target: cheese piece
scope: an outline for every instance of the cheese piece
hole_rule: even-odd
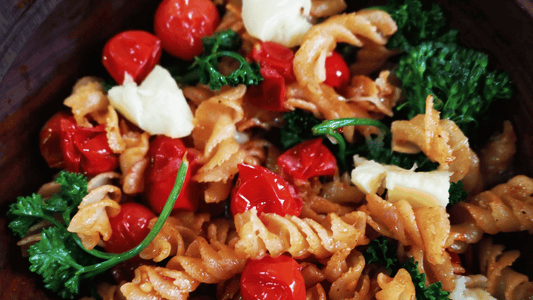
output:
[[[268,41],[275,42],[290,48],[296,46],[300,45],[305,34],[312,26],[306,19],[311,9],[311,0],[243,0],[242,11],[242,17],[245,28],[249,34],[263,41]]]
[[[380,193],[380,189],[387,189],[387,200],[393,202],[404,199],[411,203],[414,207],[427,206],[441,206],[446,207],[449,201],[449,197],[450,177],[452,173],[445,171],[419,172],[414,172],[414,169],[408,170],[396,166],[388,165],[383,165],[371,160],[370,161],[356,155],[354,157],[354,163],[356,167],[352,172],[352,181],[358,188],[366,193]]]
[[[467,276],[463,276],[457,275],[456,278],[456,286],[454,290],[450,295],[449,298],[453,300],[497,300],[493,297],[486,291],[486,287],[471,287],[467,288],[466,286],[469,282],[469,278]]]
[[[356,167],[351,174],[351,179],[354,184],[362,191],[366,193],[371,193],[376,194],[381,187],[386,176],[386,169],[380,164],[374,161],[369,161],[356,155],[354,158],[354,160]]]
[[[385,186],[387,190],[387,201],[392,202],[400,200],[407,200],[413,207],[428,206],[439,206],[446,207],[449,201],[449,192],[451,172],[443,171],[420,172],[416,172],[399,168],[394,168],[388,167],[385,182]]]
[[[109,90],[108,95],[111,105],[123,115],[127,119],[145,131],[153,135],[158,134],[162,134],[174,138],[178,138],[187,136],[192,132],[193,126],[193,115],[191,110],[187,103],[183,93],[168,71],[160,66],[156,65],[150,73],[138,87],[130,75],[126,73],[123,85],[116,86]]]

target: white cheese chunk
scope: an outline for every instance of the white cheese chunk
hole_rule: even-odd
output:
[[[130,121],[138,126],[145,131],[151,134],[162,134],[174,138],[178,138],[187,136],[192,132],[193,126],[193,115],[180,88],[167,70],[157,65],[138,87],[131,77],[126,73],[125,79],[123,85],[116,86],[109,90],[108,95],[111,105]]]
[[[416,207],[423,206],[441,206],[446,207],[449,201],[450,173],[445,171],[417,172],[400,168],[396,166],[384,165],[378,163],[374,161],[369,161],[356,155],[354,161],[356,167],[352,172],[352,182],[360,189],[366,193],[379,193],[381,189],[387,189],[387,201],[394,202],[400,200],[406,200]]]
[[[453,292],[450,294],[449,298],[455,300],[497,300],[493,297],[486,291],[486,287],[471,287],[467,288],[466,285],[468,285],[469,278],[466,276],[462,276],[458,275],[456,278],[456,286]]]
[[[369,161],[364,159],[357,161],[354,157],[356,168],[352,171],[351,175],[351,179],[354,184],[362,191],[366,193],[371,193],[376,194],[381,187],[386,176],[386,169],[380,164],[374,161]]]
[[[275,42],[290,48],[301,44],[304,34],[313,26],[305,19],[309,14],[311,7],[311,0],[243,0],[242,13],[242,18],[246,29],[249,34],[263,41],[268,41]]]
[[[399,168],[387,168],[387,175],[385,181],[385,186],[387,190],[387,201],[394,202],[400,200],[406,200],[411,203],[414,207],[427,206],[441,206],[446,207],[449,201],[449,197],[450,177],[452,173],[444,171],[416,172]]]

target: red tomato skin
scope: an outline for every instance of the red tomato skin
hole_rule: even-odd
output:
[[[337,52],[333,52],[330,56],[326,58],[325,66],[326,68],[326,79],[324,83],[335,89],[340,90],[344,89],[349,84],[350,78],[350,70],[348,66],[341,55]]]
[[[157,216],[152,211],[143,205],[133,202],[121,204],[120,211],[118,215],[109,218],[112,231],[112,234],[109,240],[105,244],[105,251],[112,253],[122,253],[131,249],[140,244],[150,231],[149,224],[150,220]]]
[[[173,56],[186,60],[191,60],[202,53],[202,38],[213,34],[218,24],[220,19],[218,11],[214,3],[208,0],[163,0],[157,9],[154,19],[154,30],[157,36],[161,39],[163,49]]]
[[[315,139],[303,142],[288,150],[278,157],[277,161],[284,172],[299,180],[307,181],[309,178],[317,176],[332,176],[335,174],[336,166],[336,160],[334,156],[325,145],[323,145],[321,138]]]
[[[249,86],[248,88],[249,92],[246,95],[246,100],[253,105],[262,109],[273,111],[279,111],[281,112],[286,111],[284,105],[286,90],[285,80],[277,71],[267,66],[261,67],[260,72],[264,79],[259,85]]]
[[[259,214],[264,213],[275,213],[283,216],[287,214],[298,216],[302,209],[302,200],[296,196],[295,188],[278,175],[264,167],[245,164],[239,164],[239,177],[238,182],[232,192],[230,208],[233,215],[255,208]]]
[[[95,127],[87,128],[79,127],[76,123],[73,118],[66,118],[61,120],[61,137],[60,146],[66,169],[70,172],[80,173],[93,176],[98,174],[115,170],[118,166],[118,158],[109,147],[105,129],[105,125],[100,125]]]
[[[276,70],[288,83],[290,83],[296,80],[294,75],[293,68],[294,52],[290,49],[282,45],[272,42],[263,42],[255,44],[253,48],[251,54],[254,61],[259,62],[261,68],[267,66],[272,69]]]
[[[286,85],[296,80],[293,70],[293,64],[294,54],[292,50],[276,43],[270,42],[262,42],[254,45],[253,49],[249,56],[253,60],[259,63],[260,67],[260,72],[264,79],[259,85],[248,87],[249,91],[246,95],[246,100],[255,106],[265,110],[276,111],[286,111],[284,105],[286,90]]]
[[[102,58],[102,63],[116,82],[121,85],[124,81],[124,76],[125,72],[132,76],[136,83],[140,84],[145,78],[159,62],[162,54],[161,42],[159,38],[148,32],[139,30],[132,30],[120,33],[116,35],[108,41],[104,47]]]
[[[148,156],[150,159],[150,163],[146,170],[144,175],[145,183],[144,196],[147,200],[150,207],[157,213],[161,212],[167,200],[174,185],[177,173],[183,157],[186,152],[189,165],[184,184],[173,209],[182,209],[193,212],[197,210],[200,198],[199,184],[191,180],[192,177],[200,167],[195,149],[187,149],[181,140],[160,135],[151,141]]]
[[[250,260],[247,264],[242,274],[240,283],[243,300],[301,300],[306,299],[305,283],[301,273],[299,264],[289,256],[282,255],[275,258],[267,256],[259,260]]]
[[[39,135],[40,143],[40,151],[43,157],[47,163],[51,168],[64,168],[65,164],[61,150],[61,123],[63,119],[68,119],[74,124],[75,122],[73,116],[66,112],[60,111],[51,117],[45,124],[41,130]]]

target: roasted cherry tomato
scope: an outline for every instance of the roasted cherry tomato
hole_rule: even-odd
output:
[[[258,213],[276,213],[283,216],[287,214],[299,216],[302,208],[302,200],[296,195],[295,190],[290,184],[278,175],[264,167],[245,164],[238,164],[239,174],[239,178],[237,184],[232,192],[231,207],[231,211],[233,215],[244,212],[255,207]]]
[[[151,72],[155,65],[159,63],[162,52],[160,39],[148,32],[139,30],[121,32],[109,40],[106,44],[103,51],[102,62],[112,77],[119,84],[123,84],[125,73],[127,73],[139,84]]]
[[[105,244],[105,251],[113,253],[122,253],[131,249],[140,244],[150,231],[149,225],[149,221],[156,216],[152,211],[143,205],[133,202],[121,204],[120,212],[115,216],[109,218],[112,231],[111,237]]]
[[[260,64],[260,72],[264,79],[258,86],[250,86],[246,98],[250,103],[260,108],[273,111],[285,111],[284,105],[286,89],[286,85],[294,81],[295,77],[293,70],[293,63],[294,55],[293,51],[279,44],[271,42],[262,42],[255,45],[251,53],[251,58]]]
[[[326,146],[322,142],[321,137],[316,139],[310,140],[301,143],[283,153],[277,160],[283,171],[292,176],[293,178],[305,181],[312,177],[319,176],[330,176],[335,174],[336,164],[336,159]]]
[[[243,300],[302,300],[306,299],[305,283],[298,263],[292,258],[288,256],[282,255],[275,258],[267,256],[259,260],[250,260],[243,271],[241,278],[241,292]]]
[[[197,191],[199,187],[197,183],[191,181],[191,177],[200,168],[195,150],[191,149],[187,149],[181,140],[160,135],[151,141],[148,156],[150,159],[150,163],[145,172],[145,184],[144,195],[150,206],[155,212],[160,213],[166,202],[175,183],[177,173],[184,155],[187,151],[187,158],[189,162],[189,166],[183,187],[174,206],[174,209],[184,209],[190,211],[196,211],[198,207],[199,197],[202,194]]]
[[[94,175],[115,170],[118,166],[118,157],[113,153],[108,144],[108,140],[106,134],[105,125],[101,125],[89,128],[79,127],[76,123],[73,117],[61,118],[61,136],[60,147],[67,171],[90,175]]]
[[[272,42],[263,42],[255,44],[251,54],[254,61],[259,62],[261,67],[268,67],[275,70],[289,83],[293,82],[295,80],[295,76],[293,70],[293,66],[294,54],[292,50],[282,45]]]
[[[50,118],[46,123],[42,129],[39,136],[40,140],[40,149],[41,153],[48,165],[52,168],[64,168],[65,164],[61,150],[61,119],[71,119],[73,124],[75,122],[72,116],[66,112],[60,111]]]
[[[326,58],[325,66],[326,68],[326,77],[325,84],[326,84],[336,89],[341,90],[345,88],[349,84],[350,78],[350,70],[348,66],[341,55],[337,52],[333,52],[330,56]]]
[[[218,11],[214,3],[209,0],[163,0],[156,11],[154,22],[154,30],[157,36],[161,39],[162,43],[163,49],[172,55],[185,60],[191,60],[202,53],[202,38],[213,34],[219,22],[219,16]]]

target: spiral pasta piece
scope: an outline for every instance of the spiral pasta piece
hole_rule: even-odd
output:
[[[242,99],[246,91],[246,87],[242,84],[234,88],[231,88],[200,103],[195,112],[195,127],[192,133],[193,140],[196,148],[204,152],[201,159],[204,164],[197,172],[193,179],[199,182],[203,182],[207,184],[207,188],[204,194],[205,201],[209,203],[214,202],[219,202],[225,200],[229,194],[229,188],[221,189],[227,193],[216,193],[213,186],[218,187],[222,185],[229,185],[228,183],[238,171],[237,165],[243,162],[246,156],[246,152],[241,147],[234,139],[236,132],[236,123],[243,119]]]
[[[403,200],[391,203],[374,194],[366,194],[367,204],[363,209],[368,213],[368,222],[370,226],[383,235],[394,238],[404,245],[415,245],[425,252],[429,261],[433,264],[440,264],[445,262],[445,249],[449,246],[450,224],[445,208],[441,207],[412,207],[407,201]]]
[[[377,300],[386,300],[393,299],[404,300],[415,299],[415,288],[412,281],[410,274],[404,269],[400,269],[394,277],[394,279],[388,276],[383,273],[380,273],[377,278],[377,281],[382,291],[377,292],[375,296]]]
[[[510,267],[516,259],[520,256],[520,252],[517,250],[508,251],[504,252],[504,245],[494,245],[491,239],[487,238],[482,240],[479,244],[479,257],[481,273],[487,276],[487,290],[490,294],[499,299],[529,299],[533,294],[533,282],[530,282],[527,276],[514,271]]]
[[[304,100],[309,101],[315,105],[320,113],[327,119],[350,118],[359,117],[370,118],[369,114],[362,108],[356,105],[350,105],[344,101],[342,96],[336,93],[334,89],[324,84],[326,78],[325,65],[326,58],[334,49],[338,41],[361,47],[365,46],[363,41],[368,40],[381,45],[386,44],[388,37],[396,31],[396,24],[388,14],[379,10],[364,10],[359,12],[335,16],[318,25],[313,26],[306,34],[301,45],[294,58],[293,67],[297,81],[307,92],[309,98]],[[344,127],[344,134],[348,141],[352,142],[354,127]],[[376,130],[367,127],[362,127],[363,132],[368,135]]]
[[[238,257],[234,249],[229,246],[217,241],[211,241],[208,243],[203,237],[198,237],[188,248],[184,255],[173,256],[167,264],[167,268],[176,269],[182,269],[194,279],[204,283],[218,283],[229,279],[237,274],[241,273],[244,268],[246,262],[245,258]]]
[[[162,267],[143,265],[135,269],[135,277],[131,282],[123,284],[119,289],[127,300],[139,300],[144,299],[148,300],[157,299],[183,300],[188,299],[189,293],[195,290],[199,286],[200,282],[195,280],[185,272]]]
[[[451,214],[454,219],[459,220],[451,228],[452,236],[454,240],[452,247],[458,252],[463,252],[467,244],[477,243],[482,237],[483,233],[494,234],[501,232],[515,232],[527,230],[533,235],[533,179],[520,175],[513,178],[506,183],[497,186],[488,191],[483,192],[477,195],[467,202],[460,202],[452,208]]]
[[[69,224],[67,230],[71,232],[77,233],[83,245],[87,249],[92,249],[102,240],[106,241],[110,239],[112,231],[109,218],[118,214],[120,210],[119,202],[122,195],[120,188],[112,185],[104,185],[93,190],[86,195],[78,207],[78,211],[74,216]]]
[[[371,299],[370,283],[370,279],[368,275],[363,273],[365,266],[365,260],[362,254],[356,250],[344,249],[334,253],[328,260],[324,268],[320,269],[315,265],[311,263],[301,263],[302,273],[307,289],[307,293],[314,299],[326,298],[326,293],[323,286],[329,287],[327,294],[327,299],[337,300],[346,299]],[[330,282],[327,284],[322,284],[324,281]]]
[[[277,256],[288,251],[295,258],[302,258],[312,255],[318,258],[325,258],[343,249],[352,249],[356,246],[367,242],[364,236],[366,214],[359,212],[353,212],[342,217],[330,212],[322,224],[310,219],[303,219],[290,215],[282,216],[271,213],[265,213],[261,215],[261,220],[257,215],[257,211],[253,209],[235,216],[235,224],[239,239],[235,246],[238,253],[246,257],[254,259],[260,259],[268,253],[273,256]]]
[[[139,255],[143,259],[150,259],[156,262],[159,262],[171,256],[178,255],[184,255],[187,248],[197,237],[203,235],[202,228],[203,224],[209,221],[209,214],[200,214],[196,215],[192,213],[185,213],[183,212],[169,217],[155,238]],[[158,218],[150,220],[148,227],[151,229],[155,224]]]
[[[64,105],[71,108],[74,117],[78,125],[82,127],[93,127],[89,121],[88,116],[92,117],[98,114],[105,113],[109,105],[109,101],[105,94],[105,90],[102,84],[102,79],[95,77],[87,76],[78,80],[73,88],[72,94],[63,101]]]
[[[242,298],[240,291],[240,281],[241,277],[240,274],[221,282],[217,284],[216,290],[217,300],[238,300]]]
[[[375,81],[366,76],[360,75],[352,77],[350,85],[347,89],[346,93],[347,101],[351,101],[356,102],[359,106],[363,107],[370,112],[377,112],[392,117],[393,115],[392,109],[400,99],[401,89],[391,84],[389,78],[391,76],[390,71],[386,70],[381,72]]]
[[[425,114],[420,114],[408,121],[394,121],[391,126],[392,138],[392,150],[397,152],[414,154],[422,151],[431,161],[435,161],[439,163],[439,170],[444,170],[452,172],[451,181],[456,182],[465,177],[473,165],[472,151],[469,146],[467,138],[453,121],[440,119],[440,113],[433,108],[433,96],[428,96],[426,100],[426,110]]]
[[[146,132],[141,133],[132,131],[126,126],[124,121],[124,126],[122,126],[124,134],[122,136],[126,146],[124,151],[119,156],[119,164],[122,172],[123,190],[125,194],[138,194],[144,190],[144,172],[149,162],[147,155],[149,148],[149,142],[150,134]]]
[[[484,146],[480,153],[481,168],[487,185],[498,181],[501,176],[509,167],[516,152],[516,143],[517,139],[512,125],[510,121],[505,121],[503,125],[503,132],[492,137],[488,144]]]

